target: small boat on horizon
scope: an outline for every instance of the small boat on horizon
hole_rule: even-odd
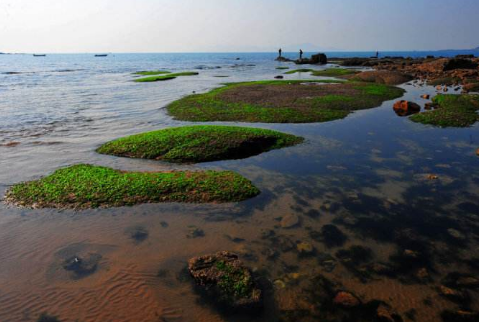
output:
[[[109,55],[107,54],[95,54],[95,57],[106,57]]]
[[[34,57],[44,57],[47,55],[45,54],[33,54]]]

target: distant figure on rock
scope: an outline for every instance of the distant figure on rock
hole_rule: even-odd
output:
[[[376,59],[380,58],[379,57],[379,53],[380,52],[376,51]]]
[[[299,52],[300,60],[302,60],[303,52],[301,48]]]
[[[282,56],[282,50],[280,47],[279,52],[279,58],[283,57]]]

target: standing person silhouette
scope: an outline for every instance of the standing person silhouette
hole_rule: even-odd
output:
[[[280,47],[279,52],[279,58],[283,57],[282,56],[282,50]]]
[[[376,59],[380,58],[379,57],[379,53],[380,52],[376,51]]]
[[[303,52],[301,48],[299,52],[300,58],[300,60],[302,60]]]

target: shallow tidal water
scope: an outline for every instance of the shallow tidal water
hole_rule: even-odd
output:
[[[440,321],[440,312],[446,309],[454,310],[465,304],[452,302],[439,294],[438,288],[449,273],[459,273],[479,278],[479,157],[474,153],[479,146],[479,126],[462,129],[441,129],[414,123],[393,113],[393,100],[373,109],[355,112],[344,119],[326,123],[302,124],[239,124],[246,126],[269,128],[305,137],[305,144],[270,152],[246,159],[190,165],[175,165],[153,161],[127,159],[96,154],[94,150],[102,143],[126,135],[191,123],[172,120],[163,108],[169,103],[193,92],[205,92],[225,82],[270,79],[285,72],[274,68],[285,65],[273,61],[274,54],[251,54],[124,55],[96,58],[91,55],[0,56],[0,196],[14,183],[40,178],[59,168],[78,163],[90,163],[124,170],[157,171],[176,169],[232,169],[252,181],[263,192],[257,197],[241,203],[215,205],[169,204],[151,204],[120,208],[81,211],[45,209],[39,210],[19,209],[0,203],[0,322],[35,321],[43,311],[69,322],[199,321],[295,321],[289,317],[310,307],[311,280],[319,274],[353,292],[365,302],[377,299],[385,302],[406,321]],[[245,263],[268,282],[263,313],[255,316],[225,315],[194,292],[192,282],[185,270],[188,258],[227,249],[240,254]],[[198,70],[201,75],[154,83],[133,83],[133,71],[163,69],[174,71]],[[99,258],[94,272],[78,276],[64,269],[64,261],[73,256],[93,254]],[[322,227],[332,224],[346,235],[345,243],[333,245],[317,237]],[[424,105],[421,94],[435,94],[434,87],[401,85],[407,91],[403,98]],[[348,262],[337,252],[358,244],[370,250],[370,257]],[[470,309],[479,310],[479,294],[473,288],[467,289]],[[292,215],[299,216],[299,224],[291,228],[281,228],[281,219]],[[311,254],[302,254],[296,249],[299,243],[310,243],[314,249]],[[309,74],[285,75],[285,79],[313,79]],[[388,268],[387,274],[376,268],[381,265]],[[404,256],[415,253],[413,260]]]

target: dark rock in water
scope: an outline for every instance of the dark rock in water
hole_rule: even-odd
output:
[[[204,231],[201,229],[197,227],[191,226],[193,227],[189,227],[189,230],[187,234],[187,238],[195,238],[204,237],[205,235]]]
[[[233,311],[256,310],[262,308],[262,292],[259,288],[250,270],[244,266],[237,255],[226,251],[222,251],[212,255],[207,255],[190,259],[188,263],[188,270],[198,285],[208,298],[212,300],[221,306]]]
[[[442,321],[445,322],[477,322],[479,319],[479,313],[477,312],[470,311],[464,310],[459,310],[455,311],[451,310],[444,310],[441,314]]]
[[[419,105],[415,103],[404,100],[403,100],[396,102],[393,107],[394,110],[398,116],[406,116],[420,112],[421,109]]]
[[[310,59],[305,58],[299,59],[294,62],[297,64],[327,64],[328,60],[326,55],[322,53],[317,53],[319,54],[312,55]]]
[[[60,321],[57,317],[48,315],[47,313],[42,313],[39,317],[36,322],[60,322]]]
[[[290,214],[283,216],[280,222],[281,227],[284,228],[288,229],[289,228],[293,228],[299,225],[300,221],[298,216],[294,214]]]
[[[279,76],[276,76],[273,78],[278,79],[282,79],[285,77],[281,75],[277,75]]]
[[[132,227],[134,228],[127,229],[127,233],[130,237],[132,239],[138,243],[140,243],[146,240],[147,239],[149,234],[147,230],[143,227]]]
[[[351,263],[352,265],[356,265],[370,261],[373,257],[372,249],[358,245],[354,245],[346,249],[342,249],[336,252],[336,257],[340,259],[340,260],[344,262]]]
[[[84,258],[78,256],[74,256],[69,258],[64,262],[63,267],[65,270],[73,272],[77,278],[85,277],[92,274],[97,270],[100,259],[103,257],[99,254],[91,253],[93,254],[88,254],[88,256]]]
[[[347,236],[340,230],[334,225],[329,224],[324,226],[323,226],[321,230],[322,241],[325,245],[329,247],[333,247],[342,246],[345,242],[347,240]]]

